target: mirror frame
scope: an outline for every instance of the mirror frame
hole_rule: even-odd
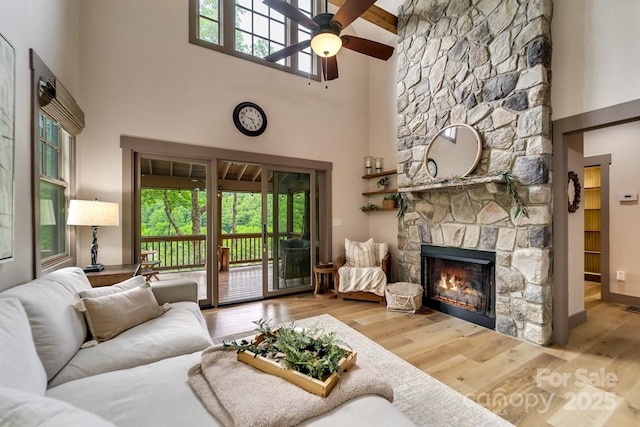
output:
[[[468,169],[462,174],[455,177],[460,178],[467,176],[475,169],[479,162],[482,151],[482,143],[480,135],[476,129],[469,125],[464,123],[456,123],[445,127],[436,133],[429,142],[424,156],[423,165],[429,177],[433,179],[438,179],[430,174],[428,162],[432,158],[428,155],[436,139],[446,130],[455,127],[463,127],[468,129],[472,132],[476,139],[477,147],[476,157]],[[446,179],[455,178],[453,177],[447,177]]]

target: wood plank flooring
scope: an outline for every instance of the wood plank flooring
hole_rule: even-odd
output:
[[[640,426],[640,314],[627,312],[622,305],[591,301],[588,307],[588,322],[571,330],[567,346],[543,347],[521,341],[447,315],[426,309],[416,315],[390,312],[380,304],[360,301],[321,300],[306,294],[241,304],[202,311],[213,338],[254,329],[253,320],[272,319],[275,324],[327,313],[349,325],[415,366],[518,426]]]

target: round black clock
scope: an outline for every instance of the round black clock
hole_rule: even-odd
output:
[[[253,137],[261,135],[266,129],[267,125],[267,118],[263,109],[259,106],[251,102],[242,102],[235,107],[233,113],[233,120],[235,125],[239,131],[248,136],[253,136]]]

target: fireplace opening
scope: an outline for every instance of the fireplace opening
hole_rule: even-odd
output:
[[[424,291],[424,305],[437,310],[489,328],[495,329],[495,290],[495,253],[475,250],[427,245],[421,245],[421,280]]]

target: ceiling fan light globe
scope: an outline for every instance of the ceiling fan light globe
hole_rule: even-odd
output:
[[[318,56],[323,57],[331,57],[337,54],[342,46],[342,42],[341,38],[337,35],[331,32],[323,32],[314,36],[311,41],[311,48]]]

